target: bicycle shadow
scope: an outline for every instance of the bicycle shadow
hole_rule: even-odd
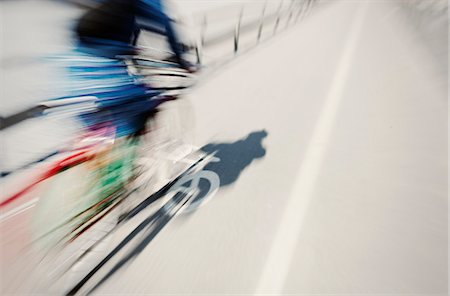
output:
[[[255,160],[262,158],[266,155],[266,150],[262,144],[263,139],[267,137],[268,133],[264,130],[250,133],[246,138],[230,143],[213,143],[205,145],[200,149],[207,154],[215,154],[213,155],[221,160],[218,162],[212,162],[206,165],[204,169],[214,171],[220,178],[221,187],[229,185],[237,181],[239,177],[246,167],[247,167]]]
[[[86,294],[91,294],[118,271],[128,264],[140,254],[151,242],[157,235],[178,213],[186,202],[185,193],[178,192],[160,209],[144,220],[136,227],[100,262],[73,287],[65,295],[75,295],[98,271],[104,267],[109,269],[100,278]],[[220,179],[220,183],[219,187],[229,186],[237,181],[242,173],[251,163],[257,159],[263,158],[266,154],[266,150],[262,144],[263,139],[267,137],[268,133],[264,130],[253,132],[244,138],[235,142],[227,143],[210,143],[200,149],[208,155],[213,155],[221,161],[210,162],[202,169],[211,171],[217,174]],[[161,197],[170,192],[170,188],[174,185],[175,180],[150,196],[130,212],[124,220],[128,220],[135,216]],[[206,197],[205,193],[210,192],[209,183],[199,182],[199,192],[194,199],[201,199]],[[123,251],[127,252],[122,256],[116,257]],[[112,267],[104,266],[109,263],[113,264]],[[129,245],[130,250],[124,249]],[[134,244],[128,244],[134,240]],[[116,261],[110,261],[115,257]]]
[[[229,143],[210,143],[199,149],[209,155],[214,155],[214,157],[218,158],[218,161],[210,162],[205,166],[203,170],[212,171],[218,175],[220,182],[220,187],[229,186],[237,181],[244,170],[252,163],[256,160],[265,157],[266,153],[266,149],[262,146],[262,141],[266,138],[268,134],[266,129],[250,133],[247,137],[237,141]],[[206,198],[207,193],[211,192],[210,183],[203,179],[199,183],[198,188],[199,192],[193,201],[197,201]]]

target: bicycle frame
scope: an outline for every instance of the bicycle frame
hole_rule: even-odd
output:
[[[59,173],[72,167],[85,162],[94,158],[100,152],[99,147],[105,139],[104,137],[103,139],[99,138],[96,143],[85,145],[74,149],[72,154],[52,164],[42,173],[26,186],[14,194],[0,202],[0,209],[6,206],[15,201],[34,188],[39,184],[44,181],[54,176]],[[85,141],[89,136],[88,132],[88,136],[83,138]],[[79,144],[83,142],[81,140]]]

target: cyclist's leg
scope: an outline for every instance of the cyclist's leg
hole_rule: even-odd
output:
[[[151,28],[156,26],[156,28],[163,27],[165,32],[164,32],[172,51],[174,52],[177,58],[177,62],[181,65],[184,65],[184,62],[182,58],[183,52],[182,47],[179,41],[179,37],[176,32],[170,19],[165,13],[159,10],[155,9],[149,9],[145,11],[145,16],[147,20],[147,25],[143,24],[142,26],[149,29],[151,31],[157,32],[157,30]]]

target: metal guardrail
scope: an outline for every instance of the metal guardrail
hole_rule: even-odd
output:
[[[195,18],[200,20],[200,36],[196,36],[196,45],[192,47],[195,51],[197,63],[202,64],[203,60],[203,49],[219,45],[231,40],[234,53],[240,51],[241,37],[254,32],[255,36],[255,45],[259,43],[262,39],[263,31],[268,30],[272,30],[272,36],[279,32],[282,21],[285,21],[285,28],[296,23],[307,15],[311,10],[320,0],[278,0],[279,4],[276,11],[268,13],[267,8],[270,0],[261,1],[260,16],[249,22],[244,22],[245,12],[245,1],[238,10],[237,19],[235,14],[227,14],[227,10],[231,5],[221,7],[207,10],[195,15]],[[209,27],[216,22],[236,18],[235,24],[225,31],[212,36],[206,36]],[[88,8],[98,5],[103,0],[66,0],[83,7]],[[164,34],[164,32],[156,32],[154,33]],[[270,27],[270,23],[273,23],[273,27]],[[215,14],[215,18],[210,17]],[[183,23],[182,19],[179,23]]]
[[[259,44],[262,40],[262,34],[264,30],[272,30],[272,35],[276,35],[280,29],[281,22],[285,21],[285,28],[296,23],[303,18],[310,12],[314,5],[321,1],[315,0],[290,0],[287,8],[283,9],[283,0],[281,0],[277,10],[269,14],[267,12],[267,1],[262,3],[260,16],[248,22],[243,21],[245,14],[244,4],[241,6],[234,26],[232,26],[227,30],[215,35],[207,37],[206,33],[212,22],[208,16],[212,11],[205,11],[201,17],[199,41],[197,44],[197,62],[201,64],[203,59],[203,54],[204,48],[206,48],[232,41],[234,54],[238,53],[240,49],[240,40],[243,35],[254,33],[255,37],[255,45]],[[273,23],[272,27],[269,26]]]

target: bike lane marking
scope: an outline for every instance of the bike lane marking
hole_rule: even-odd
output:
[[[338,63],[335,74],[325,100],[324,104],[305,154],[304,161],[297,176],[294,188],[287,203],[279,224],[259,281],[255,291],[256,295],[269,293],[275,295],[281,295],[289,271],[291,260],[294,255],[299,237],[318,178],[333,129],[335,121],[349,75],[352,60],[364,21],[364,17],[367,10],[368,2],[358,7],[352,22],[351,27]]]

